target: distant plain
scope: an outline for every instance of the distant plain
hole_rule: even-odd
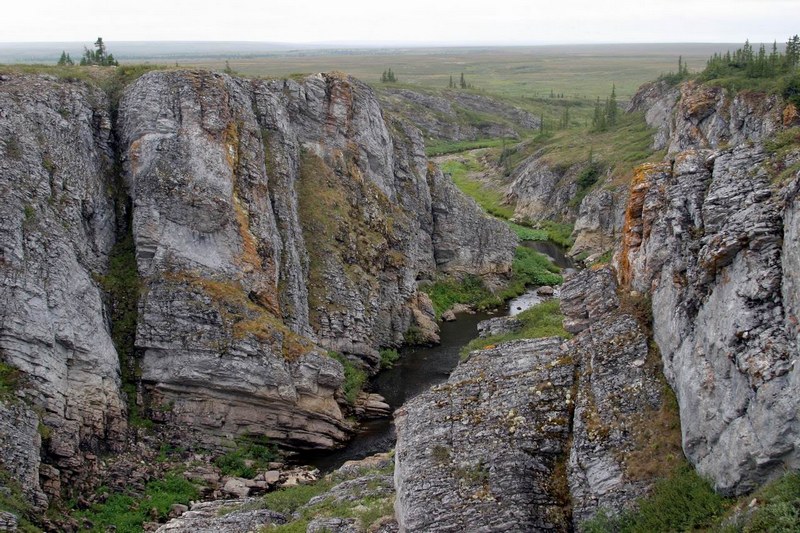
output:
[[[642,83],[677,69],[679,55],[694,70],[702,70],[707,59],[714,53],[736,48],[741,44],[712,43],[557,45],[506,47],[386,48],[318,48],[256,43],[109,43],[107,48],[123,63],[146,63],[223,70],[228,65],[233,71],[246,76],[276,77],[336,70],[350,74],[370,84],[380,84],[381,73],[390,67],[397,76],[399,84],[433,88],[447,88],[451,75],[457,83],[462,72],[475,90],[507,98],[543,98],[563,94],[566,99],[583,100],[609,96],[612,84],[616,85],[618,99],[625,102]],[[33,44],[29,45],[0,43],[0,63],[46,63],[50,54],[54,65],[63,47],[79,58],[82,46],[74,43]]]

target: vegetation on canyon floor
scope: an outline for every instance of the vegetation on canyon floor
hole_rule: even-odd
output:
[[[455,278],[446,278],[424,285],[420,288],[430,296],[437,318],[445,311],[457,304],[464,304],[482,310],[498,307],[509,299],[523,294],[528,286],[559,285],[563,279],[558,268],[544,255],[525,247],[517,247],[512,265],[512,276],[504,288],[496,292],[490,291],[481,278],[474,276],[467,276],[460,280]]]
[[[567,339],[573,336],[563,328],[563,316],[560,311],[560,301],[554,299],[536,305],[518,314],[514,317],[521,323],[521,327],[515,332],[476,338],[469,342],[461,351],[462,358],[467,356],[470,352],[495,346],[503,342],[521,339],[530,339],[550,337],[561,337]]]
[[[74,517],[88,521],[88,531],[97,532],[105,532],[111,528],[119,533],[139,533],[145,521],[162,521],[166,518],[171,506],[176,503],[186,505],[199,497],[198,487],[186,479],[177,471],[167,475],[162,479],[154,480],[147,483],[143,495],[119,493],[110,493],[103,503],[92,504],[88,509],[76,511]],[[102,487],[97,491],[101,493],[108,490]]]

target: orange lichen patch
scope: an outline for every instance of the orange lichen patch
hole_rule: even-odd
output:
[[[637,251],[643,240],[649,236],[649,227],[645,227],[642,217],[645,198],[652,184],[652,179],[655,173],[668,171],[670,166],[666,163],[647,163],[636,167],[631,181],[629,198],[626,210],[622,236],[621,250],[618,262],[618,273],[620,285],[626,287],[630,286],[632,275],[630,263],[631,255]]]
[[[163,275],[164,279],[177,283],[186,283],[203,291],[212,301],[220,315],[225,326],[230,329],[231,338],[238,340],[251,336],[260,342],[270,345],[275,352],[280,353],[288,360],[292,360],[312,350],[314,346],[311,341],[291,331],[271,309],[263,307],[249,298],[245,288],[237,281],[223,281],[206,278],[187,272],[168,272]]]
[[[699,86],[690,82],[684,86],[680,105],[683,112],[684,116],[700,119],[704,118],[716,107],[720,89],[711,87]]]
[[[784,127],[789,127],[796,126],[800,125],[800,113],[795,105],[790,102],[784,109],[782,115],[782,119]]]
[[[236,192],[233,193],[233,203],[235,216],[239,230],[239,233],[242,240],[242,253],[240,258],[242,262],[251,266],[259,270],[263,269],[263,265],[261,257],[258,251],[258,244],[254,236],[250,230],[249,213],[244,207]]]
[[[239,146],[240,142],[239,133],[239,127],[237,123],[231,120],[227,125],[223,133],[223,142],[225,150],[226,159],[231,167],[235,172],[238,166],[239,154]]]
[[[141,154],[141,149],[142,139],[138,138],[131,143],[128,154],[128,159],[130,163],[130,171],[132,175],[137,175],[139,168],[139,162]]]

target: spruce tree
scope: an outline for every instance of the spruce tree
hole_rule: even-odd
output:
[[[467,84],[465,80],[464,73],[462,72],[460,76],[460,87],[461,89],[465,89],[467,88]]]
[[[612,84],[612,91],[610,97],[607,102],[606,107],[606,111],[607,123],[609,126],[613,126],[616,124],[618,112],[615,89],[615,84]]]

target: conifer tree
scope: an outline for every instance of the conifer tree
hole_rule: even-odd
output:
[[[466,84],[464,73],[462,72],[460,76],[460,88],[462,89],[466,89],[467,87],[467,82]]]
[[[70,66],[74,65],[74,63],[70,56],[66,51],[62,51],[62,53],[57,63],[57,65],[62,66]]]
[[[616,124],[618,112],[615,89],[615,84],[612,84],[612,91],[606,105],[606,117],[608,126],[613,126]]]

